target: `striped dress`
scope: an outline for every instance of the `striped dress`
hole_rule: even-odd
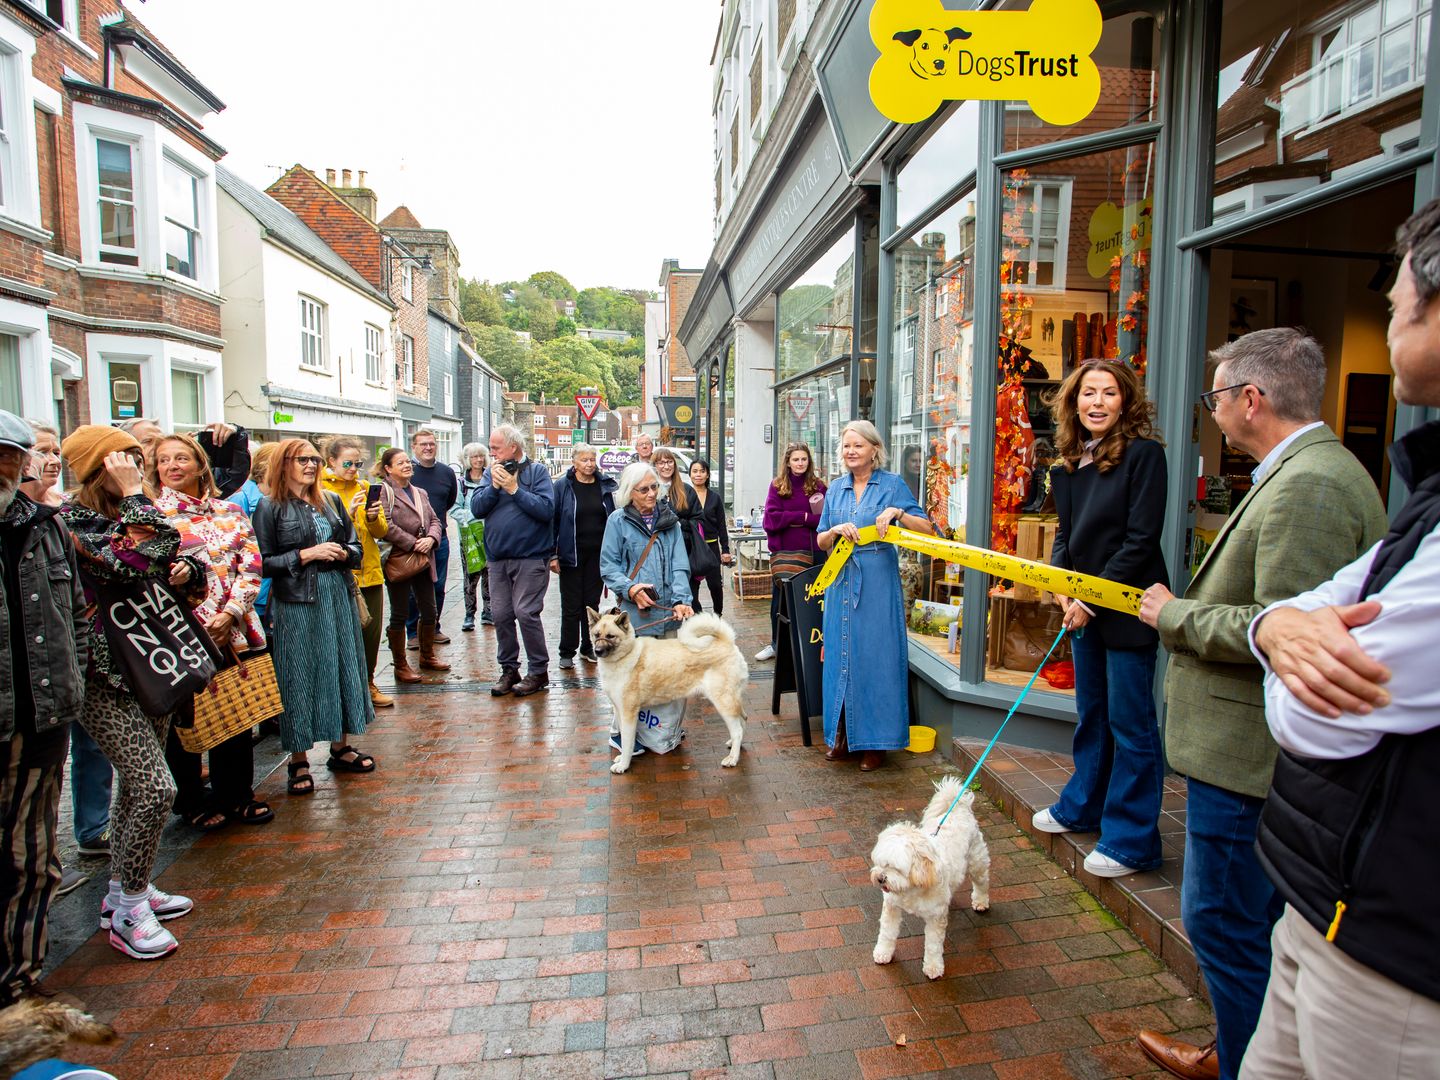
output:
[[[318,742],[341,743],[344,733],[362,734],[373,716],[362,633],[346,573],[323,572],[318,574],[318,594],[315,603],[288,603],[272,593],[273,636],[272,647],[277,679],[286,710],[280,719],[282,747],[289,753],[309,751]],[[333,539],[329,517],[312,507],[317,545]]]

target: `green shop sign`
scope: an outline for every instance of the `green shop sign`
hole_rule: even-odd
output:
[[[281,412],[277,410],[273,412],[273,422],[277,425],[290,423],[294,423],[294,415]]]

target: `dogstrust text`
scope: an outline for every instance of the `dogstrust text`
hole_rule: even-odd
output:
[[[1090,115],[1099,100],[1100,74],[1091,54],[1099,44],[1103,20],[1096,0],[1034,0],[1027,10],[959,12],[946,10],[940,0],[876,0],[870,16],[870,34],[880,54],[869,75],[871,100],[885,117],[900,123],[915,123],[929,118],[944,102],[958,100],[1025,101],[1041,120],[1054,125],[1071,125]]]

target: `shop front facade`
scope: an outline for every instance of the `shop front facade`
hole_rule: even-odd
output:
[[[1273,4],[1260,0],[1129,0],[1101,5],[1100,101],[1087,118],[1067,128],[1044,123],[1023,102],[953,102],[919,125],[891,124],[869,102],[871,0],[843,0],[816,11],[805,47],[813,62],[793,68],[750,171],[733,200],[682,335],[696,363],[701,444],[718,428],[735,439],[726,498],[739,508],[758,503],[787,443],[806,442],[827,479],[838,474],[838,431],[855,417],[875,422],[898,471],[944,536],[1045,562],[1056,527],[1045,476],[1055,451],[1046,395],[1083,359],[1108,356],[1140,373],[1166,441],[1170,481],[1163,543],[1177,593],[1248,486],[1252,462],[1230,452],[1196,398],[1208,386],[1207,353],[1248,330],[1303,325],[1322,343],[1330,366],[1323,418],[1366,466],[1392,507],[1404,494],[1390,479],[1384,447],[1427,416],[1393,401],[1385,337],[1395,227],[1436,195],[1437,92],[1429,92],[1430,0]],[[901,556],[919,720],[947,734],[989,734],[1025,684],[1059,625],[1054,597],[907,551]],[[1028,695],[1006,738],[1050,747],[1067,747],[1075,709],[1063,667]],[[733,316],[705,319],[706,301],[723,294]]]

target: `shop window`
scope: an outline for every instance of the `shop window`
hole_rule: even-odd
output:
[[[199,430],[204,424],[204,383],[205,377],[202,373],[177,369],[171,371],[172,430],[191,432]]]
[[[849,354],[851,350],[854,297],[854,234],[847,230],[809,269],[780,294],[777,319],[777,379],[785,379]]]
[[[896,174],[896,219],[902,226],[931,206],[949,191],[960,185],[975,171],[979,144],[979,103],[967,100],[954,110],[903,163]]]
[[[1049,469],[1054,460],[1053,423],[1044,398],[1079,362],[1100,356],[1129,364],[1145,378],[1152,203],[1153,143],[1134,146],[1003,173],[1002,258],[998,294],[1001,334],[993,363],[998,363],[991,529],[987,547],[1037,561],[1049,561],[1058,519],[1049,498]],[[991,579],[988,597],[987,679],[1009,685],[1024,685],[1059,628],[1060,610],[1053,596],[1017,583]],[[1043,192],[1064,183],[1074,196],[1059,202],[1054,283],[1035,271],[1036,217],[1045,214]],[[1066,689],[1063,672],[1051,687]]]
[[[0,408],[13,414],[24,415],[20,381],[20,340],[16,335],[0,333]]]
[[[1158,120],[1161,96],[1157,62],[1160,52],[1164,5],[1146,0],[1117,5],[1105,20],[1100,43],[1093,55],[1100,72],[1101,90],[1097,106],[1086,118],[1071,126],[1048,125],[1037,117],[1025,102],[1009,102],[1005,107],[1004,150],[1012,151]],[[1029,8],[1031,0],[1003,0],[999,9]]]
[[[1220,66],[1215,95],[1216,129],[1213,216],[1215,221],[1251,212],[1344,175],[1381,163],[1418,135],[1431,15],[1431,0],[1367,0],[1358,4],[1332,4],[1306,8],[1278,7],[1263,0],[1224,0],[1221,19]]]
[[[841,468],[838,450],[840,430],[850,418],[850,365],[846,362],[782,388],[778,391],[779,429],[776,448],[782,448],[792,442],[802,442],[809,446],[819,474],[829,484],[839,473]]]
[[[113,361],[106,361],[106,368],[108,373],[110,417],[111,422],[135,419],[146,416],[141,364],[137,362]]]
[[[732,343],[727,349],[724,365],[724,406],[725,424],[723,461],[712,461],[712,470],[721,469],[718,481],[723,489],[725,504],[730,514],[734,512],[735,486],[733,482],[735,463],[735,371],[734,346]]]

